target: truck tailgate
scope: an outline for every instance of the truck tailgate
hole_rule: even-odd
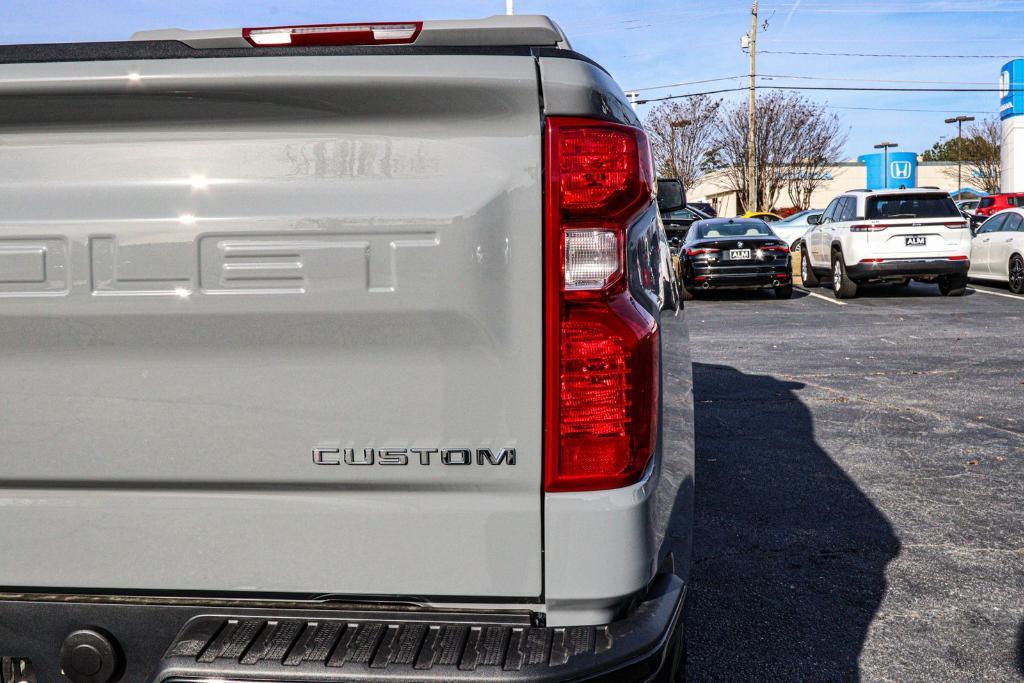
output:
[[[97,591],[255,592],[352,595],[534,597],[541,595],[542,278],[540,112],[535,64],[529,56],[377,56],[180,59],[0,65],[0,497],[5,533],[0,569],[4,586]]]

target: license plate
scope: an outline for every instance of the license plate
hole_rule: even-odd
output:
[[[927,241],[926,236],[922,235],[913,235],[905,237],[905,246],[925,246]]]
[[[729,255],[730,260],[749,260],[751,257],[751,249],[733,249],[735,250],[730,250]]]

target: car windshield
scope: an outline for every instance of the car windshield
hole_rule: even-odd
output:
[[[871,197],[867,200],[866,219],[932,218],[959,217],[960,213],[952,199],[948,194],[935,193],[931,194],[915,194],[883,195]]]
[[[988,197],[981,199],[979,203],[978,208],[987,208],[995,204],[995,199],[991,197]]]
[[[756,236],[773,236],[774,234],[766,224],[759,220],[755,221],[747,220],[740,222],[707,222],[699,225],[699,237],[704,238],[729,237]]]

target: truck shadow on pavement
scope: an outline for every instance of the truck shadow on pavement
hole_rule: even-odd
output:
[[[1018,629],[1016,648],[1016,665],[1020,674],[1024,677],[1024,621],[1022,621]]]
[[[691,681],[767,681],[800,680],[859,681],[858,660],[870,626],[886,592],[886,566],[901,550],[890,522],[815,440],[813,413],[795,394],[804,385],[763,375],[747,374],[728,366],[693,363],[696,436],[695,527],[687,622]]]

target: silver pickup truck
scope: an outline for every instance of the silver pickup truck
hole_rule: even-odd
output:
[[[482,20],[143,32],[124,42],[0,46],[0,680],[50,682],[670,680],[684,664],[683,608],[690,550],[693,479],[693,422],[688,342],[655,195],[649,143],[617,84],[544,17],[496,17]]]

